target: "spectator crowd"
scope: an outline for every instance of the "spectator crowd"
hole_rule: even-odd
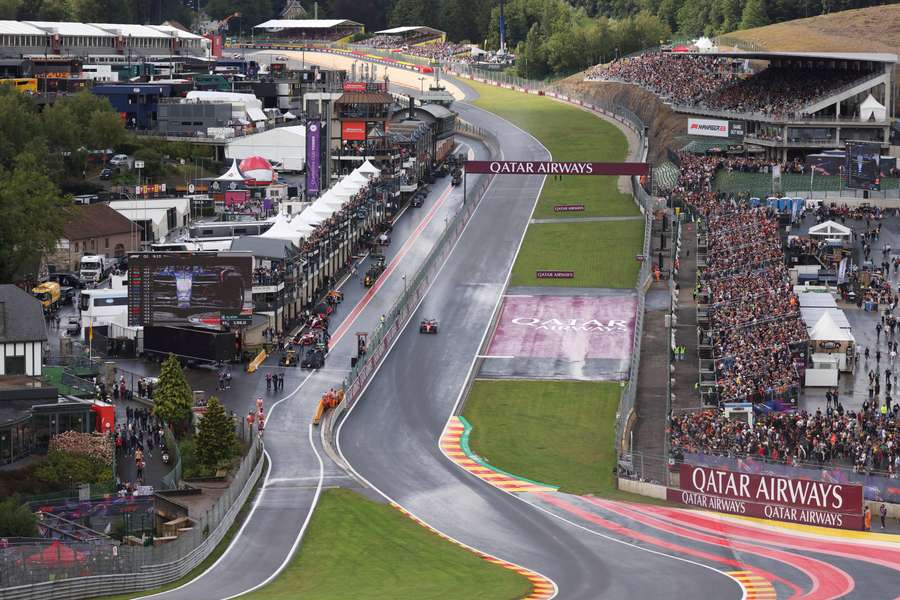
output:
[[[700,54],[648,52],[639,55],[618,60],[608,66],[598,65],[587,71],[586,80],[593,81],[610,80],[636,84],[672,103],[708,109],[785,116],[794,114],[813,101],[866,76],[858,71],[813,67],[804,68],[771,66],[747,77],[739,76],[742,61]]]
[[[744,421],[730,419],[723,414],[710,410],[680,415],[670,419],[670,436],[673,455],[679,458],[685,453],[700,453],[740,458],[750,457],[794,465],[812,463],[823,465],[835,465],[852,466],[854,471],[862,473],[877,472],[894,476],[900,467],[900,426],[900,406],[894,404],[892,408],[866,401],[860,411],[846,411],[838,399],[829,393],[834,402],[829,402],[825,412],[774,412],[756,417],[752,426]]]

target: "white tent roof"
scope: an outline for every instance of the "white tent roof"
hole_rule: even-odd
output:
[[[711,39],[705,36],[697,39],[694,43],[695,46],[700,49],[711,49],[714,45]]]
[[[361,172],[357,169],[355,170],[341,181],[349,181],[355,183],[359,183],[361,187],[368,184],[368,178]]]
[[[853,234],[851,229],[834,221],[829,220],[810,228],[808,232],[810,236],[830,238],[848,238]]]
[[[213,91],[195,90],[187,92],[186,99],[213,102],[222,102],[241,103],[248,107],[251,106],[261,109],[262,103],[255,95],[247,93]]]
[[[329,29],[346,23],[354,25],[359,23],[344,19],[273,19],[254,26],[254,28],[267,29]]]
[[[238,168],[237,160],[234,160],[231,166],[226,173],[215,179],[218,181],[244,181],[245,179]]]
[[[865,100],[860,104],[860,109],[866,109],[870,108],[883,109],[885,105],[883,105],[876,100],[872,94],[869,94]]]
[[[365,160],[363,164],[358,168],[356,170],[366,175],[371,175],[376,176],[380,174],[380,170],[372,164],[369,160]]]
[[[825,312],[814,326],[809,331],[810,339],[818,341],[854,341],[852,334],[847,330],[843,329],[837,325],[829,312]]]
[[[328,217],[317,212],[312,211],[307,208],[299,216],[295,217],[295,221],[310,226],[317,226]]]
[[[835,298],[829,293],[813,292],[801,290],[798,292],[797,288],[803,288],[803,286],[795,286],[794,290],[797,295],[800,308],[837,308],[837,304]]]
[[[316,200],[315,204],[321,203],[326,205],[334,207],[339,208],[346,203],[347,199],[338,196],[329,191],[324,194]]]

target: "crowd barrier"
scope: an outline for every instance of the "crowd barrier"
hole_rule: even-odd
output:
[[[188,530],[183,532],[177,539],[164,544],[145,546],[112,543],[105,539],[98,542],[71,543],[44,541],[10,546],[0,549],[0,600],[77,600],[138,591],[167,584],[180,579],[207,558],[224,537],[260,476],[264,462],[261,441],[252,444],[236,472],[229,486],[213,507]]]

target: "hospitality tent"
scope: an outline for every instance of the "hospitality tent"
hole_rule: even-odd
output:
[[[834,221],[829,220],[814,226],[809,229],[808,234],[811,238],[831,240],[836,240],[842,242],[851,242],[852,238],[852,229]]]
[[[347,198],[341,197],[337,195],[333,194],[329,191],[316,200],[316,204],[321,203],[339,210],[347,201]]]
[[[361,166],[355,170],[370,178],[379,175],[381,171],[376,167],[367,159]]]
[[[215,181],[225,182],[229,182],[233,181],[238,182],[244,182],[245,178],[238,168],[238,160],[233,160],[232,164],[226,173],[216,178]]]
[[[860,105],[860,121],[864,122],[871,121],[877,121],[881,122],[886,120],[886,110],[885,106],[881,104],[870,94]]]
[[[313,231],[312,227],[301,222],[298,218],[288,219],[286,215],[279,215],[270,229],[269,229],[258,237],[288,240],[296,243],[301,239],[308,237]]]
[[[830,311],[825,311],[817,322],[808,330],[813,353],[826,353],[831,354],[837,359],[840,370],[846,371],[851,367],[852,354],[855,343],[855,339],[850,330],[840,327],[835,321]]]

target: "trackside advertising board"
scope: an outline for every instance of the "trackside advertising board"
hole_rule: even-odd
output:
[[[649,174],[649,165],[645,163],[613,163],[579,162],[535,161],[466,161],[465,168],[468,173],[504,175],[610,175],[643,176]]]
[[[693,118],[688,118],[688,134],[694,135],[725,138],[729,137],[729,122],[726,120]]]
[[[790,478],[756,473],[742,473],[709,467],[680,464],[680,489],[667,489],[667,500],[719,512],[811,525],[848,529],[862,529],[863,491],[861,486]]]

